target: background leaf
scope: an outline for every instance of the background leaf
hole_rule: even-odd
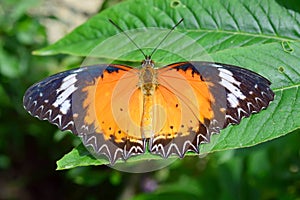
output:
[[[299,153],[300,130],[297,115],[299,111],[299,94],[298,90],[299,78],[299,24],[300,2],[294,0],[234,1],[221,0],[209,1],[192,0],[188,1],[150,0],[124,2],[121,9],[117,7],[106,9],[113,3],[120,0],[106,0],[100,8],[100,1],[89,1],[83,4],[79,1],[1,0],[0,13],[0,171],[0,199],[79,199],[116,199],[120,200],[137,199],[243,199],[300,199],[300,157]],[[82,58],[76,55],[90,55],[85,48],[75,50],[80,54],[47,56],[32,56],[32,50],[44,47],[61,33],[83,19],[88,18],[100,11],[93,24],[82,26],[92,26],[95,32],[112,28],[112,35],[100,37],[89,33],[87,29],[81,29],[86,37],[94,39],[89,42],[82,37],[82,45],[86,42],[91,46],[96,39],[102,39],[101,45],[113,40],[117,43],[125,37],[109,24],[100,27],[98,19],[106,23],[108,15],[112,18],[131,34],[145,52],[149,53],[162,36],[163,29],[168,30],[179,18],[184,17],[184,23],[179,26],[169,39],[164,42],[162,48],[173,47],[172,51],[168,52],[161,48],[153,57],[158,65],[180,61],[180,55],[201,60],[207,59],[234,64],[254,70],[270,79],[277,96],[268,109],[243,121],[241,125],[231,127],[212,137],[212,142],[201,146],[202,153],[224,149],[237,148],[233,150],[220,151],[212,154],[197,156],[186,156],[159,170],[148,173],[125,173],[102,164],[107,164],[107,160],[95,160],[81,143],[80,138],[68,132],[62,132],[48,122],[43,122],[31,116],[23,109],[22,98],[26,89],[36,82],[52,74],[79,66]],[[108,62],[116,59],[116,50],[119,50],[116,62],[139,66],[143,57],[126,38],[115,48],[106,48],[97,55],[95,61]],[[248,6],[265,31],[272,20],[277,33],[255,30],[256,25],[242,15],[250,16],[245,12],[239,12]],[[139,160],[144,162],[147,158],[164,163],[169,162],[146,152],[145,156],[132,158],[125,166],[133,167]],[[61,50],[74,51],[69,46],[78,42],[75,37],[66,46],[60,45]],[[244,30],[235,29],[230,17],[225,18],[230,13]],[[62,159],[55,163],[67,151],[74,149]],[[261,142],[285,134],[285,136],[266,142]],[[210,55],[200,50],[205,46]],[[242,143],[250,148],[239,148]],[[56,168],[69,170],[55,171]]]
[[[139,0],[131,0],[119,4],[98,14],[90,19],[71,33],[56,43],[50,46],[34,52],[37,54],[48,54],[66,53],[76,55],[88,56],[91,50],[104,40],[117,34],[118,30],[114,26],[108,22],[108,18],[114,21],[126,31],[134,29],[147,27],[166,28],[170,29],[179,19],[184,18],[184,22],[179,26],[176,29],[185,33],[203,46],[208,53],[215,52],[230,48],[284,41],[295,41],[299,40],[300,29],[299,26],[299,14],[285,8],[274,1],[270,0],[261,2],[257,0],[251,1],[241,0],[225,1],[217,0],[212,4],[207,0],[190,1],[186,0],[173,0],[159,1],[151,0],[147,1]],[[126,59],[132,60],[136,59],[131,56]],[[160,60],[159,55],[155,60]],[[147,41],[148,37],[143,39]]]
[[[175,52],[186,51],[190,50],[197,56],[208,53],[207,58],[217,62],[232,64],[250,69],[266,77],[273,83],[271,87],[276,95],[275,100],[267,110],[243,120],[239,126],[232,126],[222,131],[220,135],[214,135],[210,143],[200,146],[203,154],[216,151],[252,146],[281,136],[300,128],[300,95],[299,91],[300,77],[300,45],[299,41],[300,25],[300,14],[288,9],[272,0],[264,1],[250,1],[242,0],[224,1],[218,0],[212,4],[209,0],[189,1],[180,0],[156,1],[129,0],[106,10],[95,16],[53,45],[34,52],[41,55],[63,53],[88,56],[91,50],[108,38],[110,44],[109,38],[118,33],[117,29],[109,23],[107,19],[112,19],[125,30],[150,27],[171,28],[180,18],[184,18],[184,22],[175,29],[180,33],[172,33],[166,43],[171,46]],[[111,48],[100,46],[104,50],[92,55],[109,59],[116,50],[124,51],[127,47],[135,49],[131,42],[121,33],[119,40]],[[77,162],[74,152],[87,150],[80,148],[71,152],[58,162],[58,169],[62,169],[89,164],[86,160],[81,160],[79,154]],[[160,30],[145,36],[150,29],[141,33],[130,32],[139,45],[158,43],[162,33]],[[142,59],[139,51],[133,49],[133,53],[121,55],[118,59],[136,62]],[[176,62],[172,56],[168,57],[169,52],[158,51],[154,57],[157,62]],[[189,37],[202,48],[197,49],[193,44],[187,45],[185,40],[180,40],[182,34]],[[95,164],[109,164],[106,160],[100,160]],[[91,164],[96,163],[93,158]],[[69,160],[72,156],[72,165]],[[149,159],[146,154],[144,159]],[[148,45],[144,45],[146,50]]]

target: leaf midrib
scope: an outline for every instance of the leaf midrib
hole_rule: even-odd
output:
[[[253,33],[237,31],[233,31],[216,29],[198,29],[200,30],[194,29],[178,29],[178,30],[186,32],[195,32],[214,33],[221,33],[233,35],[250,36],[256,38],[260,38],[273,39],[281,41],[292,41],[297,42],[295,41],[300,41],[300,39],[297,39],[288,37],[280,36],[276,36],[259,33]],[[88,38],[83,36],[81,40],[76,39],[77,41],[77,43],[86,42],[86,40],[93,41],[101,39],[99,38]],[[133,29],[128,29],[130,30],[123,30],[125,31],[129,31]],[[154,28],[152,27],[143,27],[146,28]],[[112,36],[107,36],[110,37],[115,35],[110,35]],[[162,28],[164,27],[159,27]],[[155,28],[157,28],[156,26]],[[71,32],[70,34],[72,34]],[[107,38],[106,36],[105,38]]]
[[[275,36],[259,33],[260,34],[247,32],[235,31],[237,32],[225,30],[207,29],[195,30],[197,29],[192,30],[186,29],[180,29],[183,30],[186,32],[203,32],[212,33],[212,32],[228,34],[234,35],[249,36],[256,38],[260,38],[273,39],[281,41],[286,41],[295,42],[300,41],[300,39],[296,39],[288,37],[279,36]]]

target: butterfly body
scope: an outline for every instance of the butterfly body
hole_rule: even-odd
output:
[[[150,58],[146,58],[143,62],[142,64],[142,68],[139,74],[139,88],[141,88],[143,94],[147,96],[152,95],[153,95],[154,92],[158,84],[157,77],[157,69],[154,69],[154,64]]]

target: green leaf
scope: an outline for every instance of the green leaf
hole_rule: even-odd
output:
[[[288,44],[294,49],[293,53],[289,53],[284,50],[281,44],[277,43],[264,45],[258,50],[254,47],[234,49],[228,52],[219,53],[214,55],[220,60],[235,60],[246,66],[250,69],[258,72],[266,77],[273,82],[272,87],[276,95],[274,100],[267,109],[258,114],[253,115],[245,119],[237,126],[232,126],[222,131],[220,135],[216,135],[212,136],[212,142],[201,147],[201,152],[208,152],[252,146],[284,135],[300,128],[300,93],[299,89],[300,85],[300,66],[297,64],[300,60],[300,43],[298,42]]]
[[[179,19],[184,18],[184,22],[175,29],[185,33],[190,37],[195,40],[209,53],[215,52],[230,48],[236,47],[265,44],[275,42],[299,40],[299,13],[296,13],[281,6],[273,0],[259,1],[236,0],[228,1],[220,0],[216,1],[212,4],[210,0],[197,0],[193,1],[183,0],[165,0],[161,1],[151,0],[131,0],[119,4],[98,14],[76,29],[71,33],[52,45],[34,52],[39,55],[49,55],[61,53],[84,56],[89,55],[90,51],[108,38],[116,35],[118,31],[107,19],[111,19],[125,30],[140,29],[150,27],[170,29]],[[125,59],[140,61],[131,56]],[[157,40],[157,36],[161,34],[156,34],[151,39]],[[180,41],[176,41],[178,47],[182,47]],[[144,42],[148,42],[149,38],[143,37]],[[155,59],[159,60],[161,56],[157,56]],[[132,43],[128,40],[125,40],[128,44]],[[172,40],[172,34],[169,39]],[[117,45],[114,49],[118,49]],[[102,57],[102,55],[97,56]]]
[[[282,136],[300,128],[300,94],[299,90],[300,82],[300,14],[296,11],[289,9],[273,0],[262,1],[258,0],[235,0],[229,1],[217,0],[212,3],[208,0],[189,1],[185,0],[166,0],[162,1],[148,0],[130,0],[105,10],[92,18],[56,43],[48,47],[35,51],[35,54],[44,55],[63,53],[84,56],[92,55],[103,59],[115,59],[127,61],[138,62],[142,59],[142,55],[130,41],[122,34],[118,34],[118,30],[107,20],[112,19],[127,32],[146,53],[150,53],[166,32],[163,28],[170,29],[179,19],[184,18],[184,22],[176,28],[177,32],[173,32],[161,47],[154,55],[155,61],[161,63],[177,62],[181,59],[202,60],[207,60],[236,65],[250,69],[266,77],[273,83],[271,87],[276,95],[275,99],[266,110],[242,120],[241,124],[236,126],[230,126],[217,135],[213,135],[210,143],[201,145],[200,150],[202,154],[229,149],[241,148],[251,146]],[[58,163],[58,169],[65,169],[79,166],[109,164],[107,160],[98,160],[89,155],[83,146],[79,146],[63,157]],[[131,158],[126,163],[133,163],[141,160],[156,159],[162,158],[146,153],[145,155]],[[138,31],[129,31],[138,28],[143,28]],[[156,27],[162,29],[150,29],[150,27]]]
[[[88,150],[85,148],[83,144],[81,144],[75,148],[61,159],[57,162],[57,170],[60,170],[73,168],[79,166],[100,165],[108,165],[110,164],[108,160],[104,158],[103,159],[99,158],[96,158],[90,154]],[[116,162],[116,166],[114,166],[120,169],[127,169],[127,167],[133,167],[131,168],[138,166],[139,164],[143,164],[144,161],[158,161],[158,162],[162,161],[161,157],[151,154],[147,152],[140,157],[134,157],[130,158],[130,162],[125,166],[124,167],[124,162],[120,160]],[[175,156],[171,157],[169,157],[169,162],[173,162],[175,160],[179,158]]]

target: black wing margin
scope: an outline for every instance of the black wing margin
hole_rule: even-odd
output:
[[[76,136],[78,134],[75,127],[73,119],[72,104],[72,96],[80,91],[81,88],[87,84],[92,84],[95,78],[101,76],[104,70],[108,68],[108,65],[96,65],[94,66],[84,67],[70,70],[59,73],[51,76],[31,86],[25,93],[23,100],[23,104],[25,109],[33,116],[38,118],[42,120],[47,120],[51,123],[57,125],[59,129],[63,130],[68,130],[72,131]],[[76,96],[79,97],[83,95],[77,94]]]
[[[226,99],[226,104],[225,111],[226,109],[225,119],[224,123],[223,128],[227,127],[230,124],[239,124],[243,117],[249,117],[253,113],[258,113],[263,109],[267,108],[271,101],[273,101],[275,95],[270,88],[271,82],[262,76],[252,71],[239,67],[220,63],[202,62],[191,62],[191,63],[203,77],[205,80],[213,82],[218,88],[222,87],[225,89]],[[215,97],[220,98],[217,93]]]

